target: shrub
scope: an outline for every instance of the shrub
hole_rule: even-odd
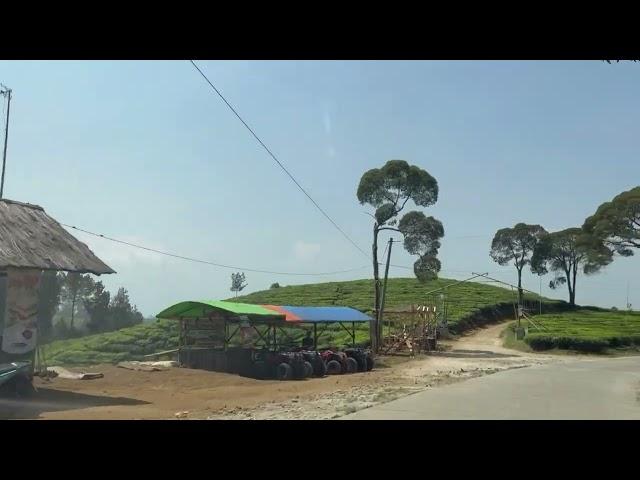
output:
[[[601,352],[610,346],[610,341],[605,339],[578,337],[554,337],[542,335],[532,335],[525,338],[525,342],[534,350],[547,350],[555,348],[593,353]]]

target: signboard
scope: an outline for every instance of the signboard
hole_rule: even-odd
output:
[[[186,320],[187,325],[186,338],[187,345],[192,345],[214,347],[220,347],[224,345],[225,332],[224,329],[224,318],[213,316],[210,318],[205,318],[190,319]]]
[[[7,285],[6,306],[4,328],[2,335],[2,351],[11,354],[23,354],[35,350],[37,343],[38,291],[41,274],[41,270],[29,270],[7,269]]]

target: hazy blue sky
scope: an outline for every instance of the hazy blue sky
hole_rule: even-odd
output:
[[[471,271],[490,271],[503,280],[514,280],[514,268],[497,266],[487,255],[494,231],[521,221],[541,224],[551,230],[581,225],[600,203],[639,183],[640,65],[597,62],[335,62],[201,61],[200,66],[273,151],[343,229],[368,252],[373,225],[354,195],[362,172],[392,159],[403,159],[427,169],[440,183],[440,199],[428,212],[443,221],[446,234],[441,251],[444,277],[461,278]],[[322,272],[368,266],[367,259],[342,237],[274,163],[187,61],[124,61],[26,62],[0,61],[0,81],[13,89],[5,197],[42,205],[56,220],[125,240],[189,256],[258,269],[301,272]],[[147,316],[180,299],[228,298],[231,271],[164,257],[73,232],[119,273],[103,277],[110,290],[125,285],[143,313]],[[640,257],[616,260],[602,275],[578,278],[577,303],[623,307],[628,280],[633,307],[640,307]],[[248,291],[264,289],[277,280],[281,285],[366,277],[371,268],[327,277],[297,277],[247,273]],[[395,247],[392,263],[411,266],[415,259]],[[525,287],[538,291],[539,279],[527,273]],[[543,293],[566,299],[566,289],[550,292],[543,277]],[[392,276],[407,276],[408,271],[392,268]]]

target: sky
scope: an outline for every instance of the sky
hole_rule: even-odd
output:
[[[439,182],[439,202],[423,211],[444,222],[445,235],[440,253],[442,277],[461,279],[481,270],[509,283],[516,280],[514,267],[500,267],[488,257],[494,231],[521,222],[540,224],[551,231],[580,225],[603,201],[640,184],[638,129],[640,122],[640,66],[633,63],[610,64],[591,61],[199,61],[202,70],[308,192],[362,249],[369,252],[372,238],[372,208],[358,204],[356,190],[361,174],[392,159],[403,159],[428,171]],[[40,205],[57,221],[158,250],[249,269],[312,274],[354,269],[342,274],[298,276],[246,272],[248,292],[265,289],[275,282],[286,285],[369,278],[371,263],[332,226],[274,162],[188,61],[0,61],[0,82],[13,89],[4,197]],[[152,316],[170,304],[187,299],[229,299],[232,270],[167,257],[71,231],[118,273],[100,278],[112,292],[123,285],[144,315]],[[624,308],[627,294],[635,309],[640,305],[640,257],[619,258],[598,275],[578,277],[577,303]],[[549,279],[525,273],[524,287],[554,298],[567,298],[566,289],[549,290]],[[415,260],[398,244],[393,247],[392,264],[411,266]],[[412,276],[412,271],[391,267],[391,277]]]

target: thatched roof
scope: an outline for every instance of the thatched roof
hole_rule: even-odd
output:
[[[57,270],[84,273],[102,274],[115,273],[112,269],[100,260],[86,245],[75,238],[56,221],[47,215],[43,208],[39,206],[4,199],[0,199],[0,270],[8,267],[21,268],[32,268],[44,270]]]

